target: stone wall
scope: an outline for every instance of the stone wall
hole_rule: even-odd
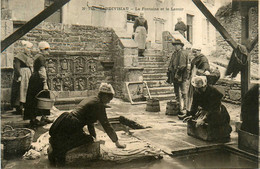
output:
[[[33,43],[33,54],[38,54],[37,46],[40,41],[46,41],[50,44],[51,48],[50,56],[47,59],[47,70],[50,89],[54,91],[58,97],[63,98],[79,97],[91,95],[97,92],[100,82],[106,82],[111,83],[115,89],[116,93],[116,97],[122,98],[127,96],[124,82],[138,81],[142,81],[142,74],[143,68],[138,67],[137,47],[135,43],[131,38],[125,39],[118,37],[116,32],[109,28],[80,25],[71,25],[56,23],[43,22],[33,29],[13,44],[13,52],[9,59],[13,61],[13,56],[22,50],[20,40],[27,40]],[[12,68],[9,63],[8,73],[2,74],[2,79],[1,83],[2,87],[7,87],[8,91],[4,95],[8,95],[6,102],[10,101],[10,92]],[[4,67],[2,66],[2,72]]]
[[[221,79],[213,86],[216,87],[224,96],[222,100],[228,102],[236,104],[241,104],[241,86],[240,82],[229,80]],[[250,87],[251,88],[254,84],[251,84]]]
[[[59,97],[71,97],[75,91],[83,91],[81,92],[76,92],[81,96],[91,94],[98,89],[99,83],[104,82],[113,83],[113,67],[107,68],[102,65],[103,62],[113,62],[116,56],[110,51],[113,47],[112,39],[114,32],[112,29],[89,26],[75,25],[68,25],[64,24],[43,22],[25,35],[19,40],[28,40],[36,46],[41,41],[47,41],[51,47],[51,51],[50,55],[47,59],[47,70],[49,81],[50,89],[60,93]],[[21,48],[19,41],[14,44],[14,54],[18,53]]]
[[[229,34],[231,34],[233,39],[238,43],[241,43],[241,17],[239,9],[237,7],[232,9],[232,7],[230,3],[229,5],[221,7],[216,14],[216,17],[221,24],[222,24]],[[230,46],[223,38],[218,31],[217,34],[216,41],[217,51],[218,52],[214,51],[215,55],[219,55],[216,57],[223,56],[230,58],[231,54],[233,50]],[[250,12],[249,25],[250,23],[249,37],[251,40],[255,38],[258,33],[258,7],[253,7],[254,8],[251,8],[249,14]],[[258,63],[258,44],[256,44],[251,54],[252,62],[257,63]]]

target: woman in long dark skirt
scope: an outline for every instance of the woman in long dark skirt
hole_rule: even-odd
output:
[[[50,129],[49,133],[51,137],[50,137],[49,141],[50,145],[48,155],[49,159],[52,164],[59,165],[64,165],[66,153],[70,150],[83,144],[92,143],[96,136],[95,128],[94,127],[94,123],[98,121],[100,122],[105,131],[118,148],[125,148],[125,145],[119,143],[117,135],[108,120],[105,108],[108,106],[106,106],[113,98],[114,94],[114,90],[110,84],[102,83],[100,87],[98,96],[93,96],[85,99],[81,101],[75,109],[71,112],[65,112],[58,117],[53,124]],[[86,124],[89,131],[89,135],[84,132],[83,128]]]
[[[49,53],[50,45],[46,42],[41,42],[40,41],[39,46],[41,53],[38,54],[34,57],[36,58],[33,65],[34,72],[30,78],[28,88],[24,113],[24,120],[30,119],[30,123],[32,126],[36,126],[41,124],[39,120],[36,119],[37,116],[41,116],[42,114],[41,122],[45,122],[49,123],[53,121],[51,121],[45,117],[43,113],[49,114],[49,110],[41,110],[37,109],[37,101],[36,96],[40,91],[49,89],[48,88],[47,82],[46,63],[46,58],[45,58]]]

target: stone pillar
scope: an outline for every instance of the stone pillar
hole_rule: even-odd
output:
[[[13,44],[6,49],[6,50],[2,52],[1,57],[1,109],[9,109],[10,107],[11,89],[12,82],[13,64]],[[1,40],[5,39],[8,36],[12,33],[13,33],[13,22],[10,20],[2,20],[1,23]]]
[[[115,60],[115,69],[114,76],[115,84],[114,82],[116,92],[116,96],[128,101],[129,101],[128,93],[126,87],[126,82],[132,82],[143,81],[143,70],[144,68],[139,66],[138,59],[138,49],[136,44],[135,41],[130,38],[128,39],[122,39],[124,38],[118,40],[121,42],[118,44],[120,46],[119,51],[119,55]]]

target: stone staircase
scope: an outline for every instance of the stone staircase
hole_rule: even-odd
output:
[[[162,54],[162,51],[157,49],[149,49],[144,52],[145,57],[138,57],[139,65],[143,67],[144,67],[143,78],[143,80],[147,82],[148,87],[152,98],[156,98],[160,100],[170,100],[174,99],[174,97],[173,86],[167,83],[166,84],[167,74],[166,76],[167,71],[167,67],[168,67],[165,60],[166,60]]]

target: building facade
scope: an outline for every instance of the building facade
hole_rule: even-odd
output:
[[[191,0],[184,0],[180,1],[174,0],[153,0],[149,1],[145,0],[108,0],[104,1],[100,0],[72,0],[65,5],[51,16],[44,21],[47,22],[57,22],[66,24],[87,25],[102,27],[110,27],[114,29],[119,29],[124,30],[129,37],[133,32],[134,19],[139,15],[140,11],[144,11],[148,24],[148,34],[147,41],[149,41],[153,44],[155,43],[160,44],[162,41],[162,32],[165,31],[173,32],[178,17],[182,17],[183,22],[187,25],[187,29],[186,36],[188,41],[193,45],[202,47],[204,53],[208,54],[216,48],[216,31],[215,29],[199,10]],[[22,1],[16,0],[2,0],[2,10],[6,13],[2,17],[3,20],[6,14],[11,16],[11,18],[14,22],[14,29],[19,27],[20,25],[29,20],[45,8],[54,2],[54,0],[37,0],[33,1],[27,0]],[[211,12],[214,15],[219,7],[231,0],[203,0],[204,3]]]

